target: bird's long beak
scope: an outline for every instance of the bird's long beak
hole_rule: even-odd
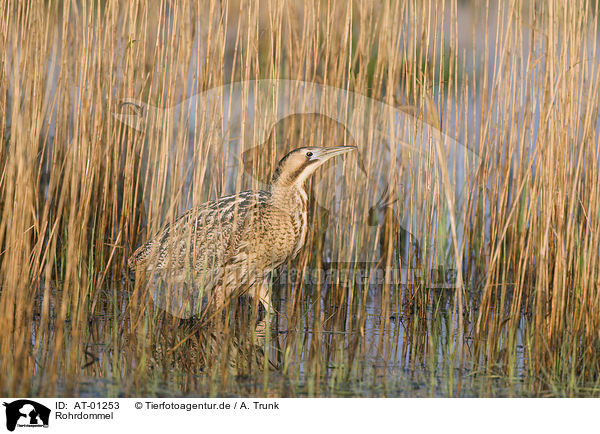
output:
[[[356,146],[343,146],[339,147],[331,147],[322,149],[318,156],[319,160],[324,162],[336,156],[349,152],[358,150]]]

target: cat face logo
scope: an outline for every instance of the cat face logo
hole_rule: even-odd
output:
[[[2,403],[6,408],[6,426],[9,431],[14,431],[16,427],[48,427],[50,414],[51,410],[43,405],[31,400],[21,399],[23,400],[17,400],[10,403]]]

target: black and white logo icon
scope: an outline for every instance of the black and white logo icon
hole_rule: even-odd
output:
[[[50,414],[51,410],[43,405],[31,400],[22,399],[3,404],[6,408],[6,428],[10,431],[14,431],[16,427],[26,427],[30,428],[35,427],[48,427]]]

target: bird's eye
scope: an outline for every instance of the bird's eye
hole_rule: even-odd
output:
[[[306,155],[308,157],[310,157],[314,154],[311,152],[307,152]]]

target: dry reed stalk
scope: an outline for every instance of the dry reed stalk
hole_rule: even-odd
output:
[[[261,372],[265,389],[275,381],[264,368],[269,359],[251,356],[257,342],[232,313],[216,325],[214,338],[153,304],[151,286],[130,282],[124,261],[133,249],[191,205],[248,188],[260,188],[284,150],[302,145],[357,144],[362,160],[350,160],[312,180],[313,226],[308,247],[286,267],[323,278],[328,261],[365,262],[368,279],[400,263],[398,221],[409,225],[420,248],[410,244],[405,262],[416,268],[406,288],[398,287],[387,270],[379,287],[352,283],[357,267],[339,270],[330,284],[300,281],[279,286],[285,318],[280,320],[288,335],[266,339],[266,351],[283,360],[283,373],[299,388],[285,393],[333,394],[349,380],[370,378],[369,360],[387,366],[471,367],[475,371],[524,375],[528,394],[558,388],[568,395],[595,384],[600,373],[599,258],[598,101],[600,77],[597,42],[598,10],[589,2],[490,2],[467,9],[461,2],[286,2],[208,1],[205,5],[132,2],[7,2],[0,5],[0,208],[0,360],[4,369],[0,389],[10,395],[78,395],[83,376],[110,378],[129,396],[151,390],[158,377],[183,391],[205,390],[214,395],[235,386],[235,372]],[[356,129],[324,117],[298,113],[270,126],[266,120],[277,96],[260,96],[260,79],[278,78],[322,84],[348,92],[322,97],[319,112],[343,114]],[[136,114],[137,107],[119,105],[127,98],[146,102],[146,109],[160,108],[141,131],[125,126],[114,113]],[[431,265],[447,261],[456,263],[458,284],[452,291],[432,289]],[[439,139],[422,144],[405,140],[398,118],[409,114],[418,120],[409,136],[434,127]],[[233,102],[221,94],[212,104],[188,96],[238,85],[241,93]],[[380,197],[382,184],[401,199],[395,208],[371,210]],[[460,143],[477,153],[480,164],[453,158]],[[465,385],[448,373],[446,394],[460,394]],[[353,92],[386,103],[379,116],[366,99],[351,100]],[[191,130],[181,105],[189,103],[196,122]],[[463,22],[467,11],[475,17],[469,32]],[[292,81],[290,99],[304,90]],[[453,188],[459,173],[466,185]],[[260,136],[264,129],[271,130],[271,141]],[[458,140],[449,145],[439,140],[443,136]],[[250,314],[249,331],[259,325]],[[256,97],[256,113],[246,109]],[[380,225],[367,224],[371,215]]]

